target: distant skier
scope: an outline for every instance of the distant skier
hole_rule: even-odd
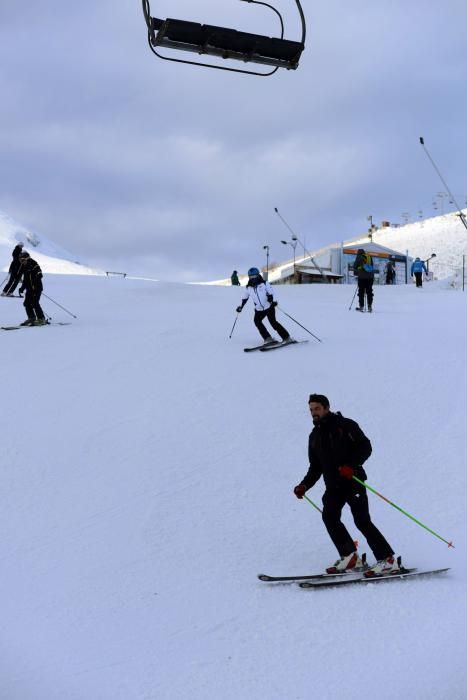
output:
[[[26,326],[43,325],[48,324],[39,302],[43,290],[42,279],[42,272],[40,267],[36,261],[32,259],[26,251],[22,251],[20,255],[22,282],[20,293],[26,291],[24,305],[28,319],[19,325]]]
[[[411,277],[415,276],[416,283],[416,287],[422,287],[422,282],[423,272],[427,273],[427,269],[424,262],[417,256],[411,266]]]
[[[323,476],[326,488],[323,498],[323,521],[332,540],[338,551],[340,559],[326,569],[327,573],[335,573],[361,567],[362,563],[352,539],[341,519],[342,509],[346,503],[350,506],[355,524],[365,537],[377,561],[364,575],[368,577],[397,572],[399,568],[394,552],[384,537],[371,520],[366,489],[357,482],[352,479],[353,475],[364,481],[367,477],[362,465],[372,453],[371,443],[355,421],[344,417],[338,412],[331,412],[328,397],[318,394],[310,394],[309,405],[314,427],[309,437],[308,453],[310,466],[306,475],[294,489],[295,496],[300,499]]]
[[[353,265],[354,273],[358,279],[358,290],[359,306],[355,310],[363,312],[364,310],[365,295],[366,293],[368,311],[372,313],[373,293],[374,271],[372,256],[362,248],[359,248]]]
[[[386,285],[393,285],[395,281],[396,274],[395,271],[394,264],[392,261],[388,261],[386,268]]]
[[[283,342],[287,342],[292,340],[287,330],[276,320],[275,313],[275,308],[278,304],[274,300],[273,289],[269,282],[265,281],[262,277],[258,268],[252,268],[248,269],[248,275],[249,279],[243,294],[241,305],[237,307],[236,311],[240,313],[250,297],[253,299],[255,309],[254,322],[264,341],[265,345],[276,342],[262,323],[266,317],[270,324],[280,336]]]
[[[241,286],[240,283],[238,276],[238,274],[236,270],[234,270],[231,276],[231,284],[234,286]]]
[[[12,254],[12,261],[9,268],[10,277],[2,292],[1,296],[13,296],[15,290],[20,281],[21,277],[21,273],[20,271],[21,265],[19,257],[22,251],[24,244],[21,242],[14,247]]]

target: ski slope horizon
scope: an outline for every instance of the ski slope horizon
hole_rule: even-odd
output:
[[[259,340],[248,303],[229,338],[242,289],[88,276],[45,274],[44,292],[79,317],[73,320],[46,298],[43,305],[50,317],[73,324],[1,332],[4,359],[1,370],[4,405],[1,530],[3,563],[3,639],[1,696],[8,700],[258,700],[358,699],[372,688],[380,700],[403,696],[416,700],[466,700],[466,629],[465,494],[467,490],[465,423],[466,295],[442,283],[375,288],[374,314],[358,314],[348,309],[354,289],[345,285],[293,285],[274,288],[280,307],[323,340],[319,343],[279,311],[278,316],[294,337],[311,341],[269,353],[244,354],[243,348]],[[443,577],[317,591],[259,583],[256,574],[317,573],[337,557],[317,512],[291,492],[307,471],[307,439],[312,426],[306,399],[314,390],[328,395],[332,408],[357,421],[372,442],[373,454],[365,465],[369,484],[455,545],[453,550],[370,493],[370,508],[374,520],[407,566],[451,568]],[[25,318],[21,300],[0,298],[2,325],[12,325]],[[323,490],[322,481],[307,494],[318,504]],[[372,558],[346,511],[343,519]]]
[[[455,211],[396,227],[377,228],[373,233],[373,242],[404,253],[408,251],[410,256],[425,259],[436,253],[436,258],[430,261],[430,268],[436,279],[453,278],[455,284],[460,285],[463,256],[467,255],[467,231]],[[7,272],[11,261],[11,251],[17,243],[22,241],[41,266],[44,272],[54,274],[106,275],[105,271],[76,261],[73,255],[46,237],[24,226],[0,211],[0,264]],[[294,260],[288,259],[272,265],[269,274],[270,281],[274,282],[280,279],[283,270],[292,266]],[[339,246],[339,242],[300,255],[297,250],[296,263],[309,260],[309,255],[318,256],[329,248]],[[230,285],[230,272],[227,277],[192,283],[225,286]],[[363,245],[369,240],[367,236],[357,235],[343,242]],[[155,271],[153,278],[146,275],[129,275],[133,278],[147,279],[153,281],[164,280],[164,276]],[[252,266],[260,267],[264,256],[259,250],[252,254]],[[238,275],[243,285],[247,281],[246,271]],[[124,270],[115,274],[125,274]],[[467,209],[462,211],[467,216]]]

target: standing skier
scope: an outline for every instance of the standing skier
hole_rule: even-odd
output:
[[[411,269],[411,277],[415,276],[416,283],[416,287],[422,287],[422,280],[423,272],[427,273],[427,269],[424,262],[417,256],[412,264]]]
[[[32,259],[26,251],[20,253],[22,281],[20,292],[25,291],[25,295],[24,306],[28,316],[27,320],[20,324],[23,326],[32,325],[30,326],[47,324],[44,314],[39,302],[43,290],[42,281],[42,272],[40,267],[36,261]]]
[[[394,264],[391,260],[387,263],[386,270],[386,285],[390,285],[394,284],[396,275],[395,271]]]
[[[250,297],[253,299],[255,309],[254,322],[266,345],[276,342],[263,324],[264,319],[267,318],[270,324],[280,336],[284,343],[291,342],[292,340],[288,332],[275,318],[275,309],[277,303],[274,299],[272,286],[262,278],[258,268],[252,268],[248,269],[248,275],[249,279],[243,294],[241,305],[237,307],[236,311],[240,313]]]
[[[4,296],[12,296],[21,278],[21,271],[20,273],[21,263],[19,257],[22,251],[24,244],[21,242],[14,247],[12,254],[12,261],[10,265],[9,270],[10,276],[6,285],[5,286],[1,295]]]
[[[367,298],[368,311],[372,313],[374,270],[372,256],[362,248],[359,248],[353,265],[354,273],[358,279],[358,287],[359,307],[355,307],[357,311],[364,312],[365,293]]]
[[[329,534],[338,551],[340,559],[326,569],[327,573],[335,573],[362,567],[362,562],[356,550],[355,544],[341,520],[341,513],[346,502],[350,507],[355,524],[365,537],[377,561],[375,565],[365,572],[366,577],[397,573],[399,567],[392,548],[371,520],[366,489],[360,484],[352,479],[353,475],[362,480],[366,480],[366,474],[362,466],[371,454],[372,450],[371,443],[355,421],[344,417],[339,412],[331,413],[329,401],[325,395],[311,394],[309,398],[309,408],[314,426],[309,438],[308,454],[310,466],[306,475],[294,489],[295,496],[300,499],[323,476],[326,488],[323,498],[322,518]]]
[[[241,286],[240,283],[238,276],[238,274],[236,270],[234,270],[231,276],[231,284],[234,286]]]

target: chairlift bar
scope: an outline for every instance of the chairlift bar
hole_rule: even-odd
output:
[[[304,46],[298,42],[247,33],[212,25],[204,25],[169,18],[165,20],[151,18],[151,27],[152,31],[151,40],[152,45],[186,51],[201,55],[205,54],[227,59],[239,60],[247,63],[251,61],[259,64],[282,67],[289,69],[296,69]]]
[[[283,39],[284,29],[282,17],[276,8],[266,2],[259,0],[242,0],[245,2],[262,5],[274,11],[279,18],[281,27],[280,37],[275,38],[212,25],[207,25],[176,19],[159,19],[151,16],[149,0],[142,0],[144,14],[148,30],[148,39],[151,50],[160,58],[189,64],[263,76],[271,75],[281,68],[295,70],[298,66],[301,55],[305,47],[306,27],[304,14],[299,0],[295,0],[302,23],[302,42]],[[218,65],[173,58],[158,53],[158,47],[211,56],[219,58],[263,65],[273,67],[272,71],[264,73],[225,67]]]

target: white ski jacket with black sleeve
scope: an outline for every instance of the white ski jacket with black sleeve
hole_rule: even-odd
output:
[[[242,298],[242,302],[246,303],[250,297],[253,300],[255,309],[259,311],[266,310],[271,306],[271,302],[267,300],[268,295],[273,296],[273,289],[269,282],[266,281],[256,286],[247,286],[244,291]]]

